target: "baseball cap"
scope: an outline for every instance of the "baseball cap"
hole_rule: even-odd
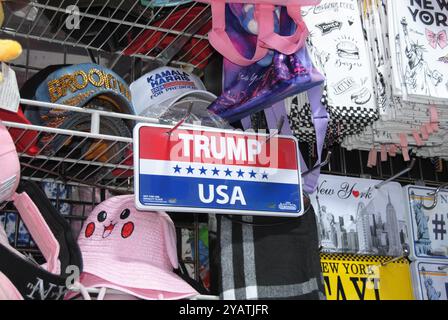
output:
[[[151,300],[156,299],[165,299],[169,300],[187,298],[198,294],[193,288],[173,272],[173,268],[178,268],[178,262],[176,244],[176,233],[174,224],[168,215],[162,212],[145,212],[137,210],[134,203],[135,195],[124,195],[110,198],[98,205],[91,213],[86,221],[77,242],[81,249],[84,266],[79,282],[86,288],[109,288],[121,291],[143,299]],[[76,293],[72,292],[65,297],[69,299],[75,297]]]
[[[98,98],[108,101],[115,107],[116,111],[131,114],[135,114],[134,110],[132,106],[129,88],[126,82],[118,75],[113,71],[99,65],[91,63],[84,63],[73,65],[55,65],[47,67],[36,74],[25,83],[21,90],[21,96],[30,99],[35,99],[40,101],[79,107],[83,107],[94,98]],[[27,108],[25,114],[32,123],[37,124],[43,124],[47,123],[55,111],[44,109]],[[62,121],[61,125],[54,124],[54,127],[64,127]],[[61,115],[58,111],[58,117]]]
[[[131,102],[129,86],[120,76],[111,70],[96,64],[87,63],[72,65],[52,65],[40,71],[28,80],[21,89],[22,98],[72,106],[105,110],[129,114],[136,114]],[[90,129],[91,115],[56,109],[39,108],[32,106],[22,106],[26,117],[32,124],[70,130],[86,131]],[[100,124],[100,133],[115,136],[130,136],[133,123],[110,117],[102,117]],[[103,143],[90,150],[91,143],[83,145],[88,148],[90,157],[94,158],[107,148]],[[51,141],[50,148],[57,151],[64,142],[66,136],[60,135]],[[100,161],[106,161],[119,150],[123,149],[122,144],[118,143],[108,154],[102,155]],[[52,137],[48,134],[43,134],[40,140],[40,146]],[[120,162],[123,157],[115,157],[114,162]],[[86,154],[85,149],[80,154]]]
[[[131,83],[130,88],[132,95],[132,101],[137,114],[158,119],[169,121],[178,121],[184,117],[190,104],[192,104],[192,109],[191,116],[188,121],[201,121],[203,125],[217,126],[221,127],[226,125],[222,119],[207,110],[207,107],[217,98],[214,94],[207,91],[201,80],[196,76],[181,69],[170,67],[160,67],[148,73]]]
[[[154,55],[158,55],[166,48],[173,44],[179,36],[174,34],[153,30],[146,30],[131,41],[123,53],[126,55],[141,54],[145,55],[149,54]],[[204,5],[200,4],[196,4],[192,7],[176,8],[169,12],[168,16],[155,17],[151,26],[177,31],[184,32],[186,28],[195,23],[199,23],[199,20],[206,10]],[[201,69],[207,65],[210,57],[214,52],[207,39],[198,39],[192,36],[182,47],[174,58],[179,60],[185,61]],[[212,26],[212,20],[207,20],[196,33],[198,35],[206,35],[210,30]]]
[[[38,134],[36,131],[31,130],[27,130],[16,128],[9,128],[9,132],[11,135],[15,143],[18,152],[24,152],[30,155],[35,155],[40,151],[36,143],[37,142]],[[0,120],[18,123],[31,124],[31,123],[25,116],[20,106],[19,107],[17,112],[8,111],[0,108]]]

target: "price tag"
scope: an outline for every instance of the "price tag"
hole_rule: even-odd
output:
[[[14,71],[6,64],[2,62],[2,80],[0,83],[0,109],[2,109],[13,112],[17,112],[19,107],[20,99],[20,95],[16,75]]]

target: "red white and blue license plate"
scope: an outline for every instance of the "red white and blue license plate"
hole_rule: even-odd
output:
[[[267,139],[269,135],[204,128],[194,129],[178,128],[170,133],[171,126],[147,124],[138,124],[134,130],[134,162],[136,206],[139,210],[159,210],[177,212],[194,212],[296,217],[303,214],[303,205],[297,140],[293,137],[277,136]]]

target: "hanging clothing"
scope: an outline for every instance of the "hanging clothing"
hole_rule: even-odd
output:
[[[221,298],[226,300],[243,299],[251,300],[264,299],[298,299],[321,300],[325,299],[323,281],[321,272],[316,221],[313,209],[310,205],[308,212],[299,218],[290,218],[252,217],[247,216],[235,218],[224,216],[218,216],[217,235],[219,249],[217,255],[220,259],[220,271],[219,278]]]

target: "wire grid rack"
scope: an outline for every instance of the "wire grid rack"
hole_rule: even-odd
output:
[[[35,107],[55,110],[59,112],[70,113],[70,117],[82,117],[82,122],[71,129],[64,129],[7,121],[0,121],[9,129],[17,149],[21,164],[21,178],[28,180],[57,182],[75,186],[89,186],[126,194],[132,193],[134,189],[134,166],[132,138],[132,134],[129,128],[128,137],[123,136],[117,130],[114,135],[102,133],[105,121],[112,119],[119,120],[122,125],[132,127],[138,122],[151,123],[155,124],[163,121],[158,119],[138,116],[95,109],[75,107],[65,105],[21,99],[21,104]],[[184,119],[178,122],[166,120],[162,123],[173,125],[173,130],[183,123]],[[195,124],[184,123],[183,127],[200,129],[201,127]],[[203,100],[194,98],[189,100],[190,103]],[[185,103],[184,99],[176,103],[181,104]],[[112,127],[118,122],[111,122]]]
[[[208,4],[191,2],[170,7],[154,7],[151,1],[107,0],[103,1],[83,0],[65,0],[61,1],[51,0],[18,0],[17,3],[22,4],[19,10],[5,2],[5,21],[0,31],[10,37],[32,39],[60,45],[64,47],[76,47],[85,49],[91,52],[102,52],[113,56],[108,66],[111,70],[120,60],[124,55],[152,61],[160,65],[172,65],[202,69],[214,52],[207,39],[207,34],[211,26],[211,12]]]
[[[21,99],[21,104],[41,108],[62,110],[85,116],[87,126],[82,130],[70,130],[53,128],[15,122],[0,121],[4,125],[9,129],[17,148],[21,166],[21,179],[38,182],[44,188],[49,185],[58,190],[65,190],[65,192],[51,192],[50,200],[58,211],[67,219],[72,226],[76,225],[77,233],[82,227],[84,221],[95,206],[110,196],[122,194],[131,194],[134,188],[133,181],[133,168],[132,137],[106,135],[100,133],[103,121],[112,118],[133,124],[138,122],[159,123],[160,120],[93,109],[88,109],[29,100]],[[186,244],[182,243],[182,230],[188,230],[192,233],[190,256],[182,260],[196,281],[200,281],[200,271],[199,229],[202,224],[207,223],[206,215],[189,214],[171,215],[177,229],[179,257]],[[11,204],[7,204],[4,208],[0,208],[0,223],[3,215],[5,229],[14,235],[11,244],[21,252],[31,254],[35,257],[40,258],[39,251],[28,234],[16,210]],[[80,189],[89,190],[91,197],[74,199],[69,194]],[[88,156],[92,149],[98,148],[104,146],[93,156]],[[184,124],[188,127],[194,128],[197,126]],[[73,214],[74,206],[77,212]],[[206,299],[211,297],[202,297]]]
[[[82,223],[94,206],[106,198],[106,193],[121,194],[133,193],[133,154],[125,151],[132,150],[132,138],[106,135],[99,132],[103,120],[109,118],[117,118],[125,121],[157,123],[157,119],[128,115],[93,109],[86,109],[22,99],[21,104],[44,108],[63,109],[85,115],[88,120],[87,130],[81,131],[52,128],[20,123],[2,121],[11,130],[16,130],[14,136],[15,144],[22,147],[19,153],[22,168],[21,175],[22,179],[43,182],[55,183],[66,187],[90,188],[101,192],[101,197],[82,202],[77,200],[60,198],[58,194],[51,199],[59,211],[65,204],[90,206],[90,209],[84,209],[81,215],[65,215],[70,222],[78,221]],[[374,168],[367,168],[368,151],[350,151],[336,146],[332,150],[332,154],[328,166],[323,168],[322,172],[328,174],[379,179],[386,180],[410,165],[403,161],[401,156],[390,158],[385,162],[381,162]],[[416,164],[407,174],[396,179],[403,184],[417,184],[431,186],[437,186],[448,180],[448,168],[445,160],[417,159]],[[207,215],[191,214],[174,214],[173,219],[179,229],[186,228],[193,231],[195,248],[199,247],[199,223],[207,223]],[[23,246],[19,243],[18,234],[20,226],[19,216],[14,227],[16,233],[13,245],[25,252],[36,252],[35,248]],[[311,168],[314,160],[312,149],[306,144],[301,144],[301,152]],[[193,258],[184,262],[193,266],[195,275],[199,275],[199,250],[194,250]],[[29,154],[30,147],[36,145],[45,134],[51,137],[38,147],[36,153]],[[89,151],[99,144],[106,144],[105,148],[94,156],[88,157]],[[55,140],[61,140],[57,148],[49,148]],[[71,147],[61,155],[62,150],[68,142]],[[21,142],[27,136],[26,143]],[[7,212],[14,212],[10,207]],[[75,150],[86,150],[80,153]],[[82,147],[89,144],[89,148]]]
[[[90,187],[70,186],[66,184],[55,182],[46,182],[41,181],[40,187],[48,194],[53,195],[48,198],[55,207],[57,211],[61,213],[71,226],[76,238],[89,214],[93,209],[97,205],[109,197],[114,195],[101,188]],[[200,273],[200,264],[199,235],[199,227],[208,221],[197,215],[186,214],[181,217],[171,214],[171,216],[176,225],[178,255],[192,277],[198,282],[202,281]],[[0,227],[4,228],[8,235],[12,235],[13,239],[9,239],[11,245],[22,253],[39,263],[43,263],[41,254],[23,223],[15,207],[10,203],[6,203],[0,210]],[[192,234],[192,244],[187,244],[183,243],[182,231],[186,231]],[[217,296],[205,295],[200,295],[191,299],[197,300],[214,300],[218,298]],[[95,294],[99,290],[89,290],[89,293]],[[84,196],[79,196],[81,187],[83,192]],[[191,249],[185,247],[191,245]],[[78,195],[74,196],[76,192]]]
[[[169,8],[155,8],[141,5],[140,1],[108,0],[95,2],[79,0],[65,1],[41,0],[29,2],[25,9],[26,17],[8,14],[9,7],[5,6],[6,18],[0,32],[13,37],[62,47],[65,63],[67,51],[83,49],[87,51],[91,59],[95,62],[95,54],[106,54],[107,58],[104,64],[110,68],[119,66],[127,56],[147,62],[146,68],[165,64],[200,69],[213,53],[205,35],[198,34],[199,28],[211,22],[209,6],[194,2]],[[35,136],[19,153],[22,169],[22,178],[39,182],[48,182],[76,189],[89,188],[93,195],[99,192],[100,198],[77,200],[60,198],[58,194],[50,199],[60,211],[66,204],[83,207],[82,214],[65,214],[68,222],[81,224],[94,206],[105,199],[108,191],[116,194],[133,193],[133,176],[132,149],[132,138],[110,136],[98,133],[100,118],[115,117],[128,121],[156,121],[119,114],[103,114],[99,111],[70,109],[75,107],[46,104],[34,100],[21,102],[45,108],[64,108],[91,116],[92,123],[88,131],[63,130],[9,122],[3,122],[8,128],[17,130],[16,143],[31,133]],[[383,180],[391,177],[409,165],[398,156],[379,163],[375,168],[367,168],[368,151],[351,151],[335,146],[328,166],[323,168],[322,173]],[[437,186],[448,180],[447,161],[435,159],[417,159],[417,163],[411,171],[395,180],[403,184],[423,184],[429,186]],[[194,231],[193,257],[183,262],[193,266],[195,278],[199,279],[199,225],[208,221],[206,215],[193,214],[171,215],[179,232],[185,228]],[[7,207],[2,211],[17,216],[14,225],[15,235],[13,246],[24,252],[36,254],[37,250],[31,245],[20,244],[19,233],[22,221],[13,208]],[[188,25],[164,27],[180,9],[182,19],[195,12],[199,18],[190,20]],[[24,151],[40,139],[44,134],[50,137],[35,155]],[[310,168],[316,159],[307,144],[302,144],[301,150]],[[85,145],[94,146],[98,144],[106,145],[102,152],[90,158]],[[70,17],[79,17],[79,29],[67,29],[66,23]],[[26,77],[40,68],[30,68],[28,56],[25,65],[18,67],[26,71]],[[84,149],[84,153],[68,152],[60,154],[64,145],[69,142],[75,151]],[[59,145],[61,150],[48,148],[56,140],[62,141]],[[79,13],[69,9],[70,4],[79,7]],[[152,47],[145,48],[150,41],[155,41]],[[27,18],[33,11],[35,15],[34,19]],[[135,74],[132,64],[130,73]]]
[[[35,60],[37,50],[49,54],[48,60],[64,63],[75,63],[91,61],[114,69],[130,82],[134,80],[137,72],[141,74],[146,69],[168,64],[179,67],[197,69],[204,66],[214,52],[205,35],[211,20],[209,6],[192,2],[186,5],[167,8],[142,7],[139,2],[106,0],[99,6],[99,1],[19,1],[14,2],[21,4],[22,16],[14,13],[7,2],[3,2],[6,18],[0,32],[21,42],[27,50],[20,63],[13,66],[23,82],[47,64]],[[56,184],[59,188],[75,190],[86,189],[91,190],[92,195],[100,192],[101,198],[83,199],[61,198],[58,192],[50,199],[61,214],[67,206],[82,208],[81,212],[64,214],[65,218],[79,230],[87,216],[96,205],[105,199],[108,191],[114,194],[133,193],[133,178],[132,141],[131,137],[119,137],[100,134],[94,127],[100,127],[98,116],[104,119],[114,115],[62,106],[22,100],[22,104],[38,106],[42,108],[59,108],[85,114],[94,124],[86,131],[61,130],[10,122],[3,122],[9,129],[16,130],[15,143],[24,140],[23,150],[19,151],[22,179],[51,184]],[[181,231],[188,230],[193,234],[191,255],[183,261],[198,282],[200,280],[199,227],[208,220],[203,215],[184,214],[172,216],[178,232],[178,250],[183,250]],[[39,252],[30,239],[20,239],[24,226],[16,210],[10,205],[1,210],[0,214],[11,216],[14,238],[11,244],[21,251],[39,258]],[[100,144],[106,145],[103,153],[85,160],[87,153],[75,153],[75,149],[82,150],[85,145],[95,146]],[[35,154],[25,152],[45,135],[49,137]],[[135,117],[130,118],[120,114],[115,117],[125,121],[157,122],[151,119]],[[79,28],[68,29],[66,23],[70,17],[78,18]],[[73,150],[60,154],[67,141],[71,144]],[[54,140],[60,140],[59,148],[49,148]],[[128,56],[133,58],[130,70]],[[202,27],[202,35],[195,34]],[[180,24],[181,19],[189,23]],[[139,60],[144,64],[136,65]],[[123,15],[123,10],[130,13]],[[116,6],[112,10],[108,6]]]
[[[100,115],[110,118],[127,117],[126,115],[110,113],[110,112],[59,105],[51,107],[66,110],[68,112],[75,112],[85,115],[87,121],[92,121],[89,129],[85,131],[68,130],[4,121],[3,124],[9,129],[15,129],[13,137],[16,146],[20,146],[18,152],[22,169],[21,174],[22,178],[37,181],[56,181],[76,186],[90,186],[125,193],[131,193],[133,189],[133,168],[132,137],[127,137],[107,135],[99,133],[101,125]],[[49,108],[52,104],[22,100],[23,104],[43,106]],[[95,155],[91,155],[92,149],[103,147]],[[153,119],[140,118],[139,121],[157,122]],[[34,147],[36,151],[29,151]]]
[[[385,161],[378,161],[377,166],[371,168],[367,167],[369,151],[353,150],[349,151],[339,146],[331,148],[332,154],[329,164],[322,169],[322,173],[326,174],[366,178],[371,179],[386,180],[395,176],[405,169],[410,167],[411,161],[405,162],[402,156],[390,157]],[[402,185],[413,184],[435,187],[448,181],[448,164],[446,160],[435,158],[431,159],[427,158],[415,158],[415,164],[411,170],[393,180],[402,184]],[[300,149],[304,151],[304,156],[308,161],[310,167],[315,159],[306,144]]]
[[[50,199],[61,213],[63,207],[67,205],[84,207],[81,214],[67,214],[63,216],[72,224],[77,223],[80,230],[86,217],[93,207],[105,199],[109,193],[117,194],[132,193],[133,189],[133,169],[132,154],[123,153],[125,149],[132,150],[132,138],[105,135],[98,132],[102,119],[109,117],[115,117],[123,120],[144,121],[152,123],[159,122],[155,119],[131,116],[90,109],[83,109],[28,100],[21,100],[22,104],[33,105],[39,107],[64,109],[84,114],[89,117],[90,125],[88,130],[84,131],[67,130],[10,122],[2,122],[10,129],[16,129],[15,140],[16,144],[20,144],[20,140],[30,133],[36,133],[33,139],[27,140],[28,144],[22,144],[22,149],[19,153],[22,169],[21,175],[23,179],[57,184],[64,187],[83,188],[91,188],[92,199],[75,200],[68,198],[61,198],[58,193]],[[375,168],[366,168],[368,152],[360,151],[350,151],[334,146],[328,167],[323,169],[323,173],[329,174],[378,179],[385,180],[407,167],[408,163],[404,162],[400,156],[390,159],[386,162],[380,162]],[[448,169],[445,161],[430,159],[417,159],[416,164],[412,170],[396,180],[404,184],[423,184],[429,186],[437,186],[444,182],[448,181]],[[200,280],[199,241],[199,228],[201,223],[207,223],[208,215],[192,214],[171,214],[178,231],[178,241],[181,237],[181,229],[189,229],[193,235],[192,256],[184,260],[185,264],[191,266],[195,279]],[[14,235],[13,246],[23,252],[35,255],[39,251],[29,242],[25,245],[19,240],[20,230],[23,226],[17,213],[14,208],[5,207],[3,213],[9,215],[14,215]],[[82,144],[89,144],[94,146],[98,143],[105,143],[108,147],[94,157],[86,160],[87,153],[75,153],[74,150],[82,149]],[[44,151],[57,137],[63,137],[61,145],[65,145],[70,139],[72,146],[69,152],[62,156],[59,153],[61,149],[50,149],[50,153]],[[46,134],[52,136],[38,150],[36,154],[30,155],[26,151]],[[311,168],[314,160],[312,149],[306,144],[301,144],[301,152]],[[104,159],[102,155],[118,144],[123,145]],[[112,161],[118,152],[123,154],[120,161]],[[182,243],[178,242],[178,249],[182,247]],[[100,197],[94,196],[99,191]]]

